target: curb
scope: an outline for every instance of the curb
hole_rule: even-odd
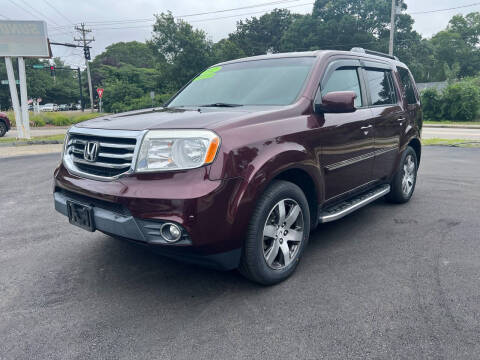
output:
[[[63,141],[55,140],[36,140],[38,141],[32,140],[34,141],[26,141],[10,142],[0,143],[0,147],[10,147],[21,146],[36,145],[55,144],[63,144]]]
[[[423,128],[448,128],[467,129],[480,129],[480,125],[465,125],[441,124],[423,124]]]

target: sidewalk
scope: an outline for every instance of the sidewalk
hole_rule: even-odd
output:
[[[451,128],[470,129],[480,129],[480,125],[474,125],[454,124],[425,124],[424,122],[423,127],[426,128]]]
[[[70,126],[54,127],[56,126],[46,126],[44,127],[34,127],[36,128],[31,127],[30,129],[30,133],[31,137],[43,136],[56,135],[65,134]],[[4,137],[7,138],[15,138],[18,136],[18,132],[16,128],[14,127],[9,131],[8,131]]]
[[[59,162],[60,160],[60,153],[62,150],[62,144],[46,144],[42,145],[36,145],[14,146],[10,146],[0,147],[0,159],[3,158],[19,156],[34,155],[52,153],[59,153]]]

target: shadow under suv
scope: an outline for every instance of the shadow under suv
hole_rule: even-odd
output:
[[[106,116],[77,124],[68,130],[61,163],[55,171],[54,201],[56,210],[69,217],[69,222],[90,231],[98,230],[113,236],[139,241],[171,257],[223,269],[238,269],[250,279],[262,284],[273,284],[283,280],[293,273],[307,245],[310,231],[320,223],[336,220],[381,197],[396,203],[408,202],[414,190],[421,153],[420,134],[422,118],[418,91],[407,67],[395,58],[361,49],[347,51],[318,51],[269,55],[240,59],[219,64],[204,71],[182,88],[164,107]]]

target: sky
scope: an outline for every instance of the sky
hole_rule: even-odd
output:
[[[313,0],[168,0],[49,0],[1,0],[0,19],[31,20],[47,20],[50,41],[72,43],[74,38],[78,36],[73,27],[83,21],[93,31],[89,34],[96,40],[92,43],[92,57],[99,54],[111,43],[122,41],[144,41],[151,37],[151,25],[153,21],[153,14],[169,11],[176,17],[181,17],[197,28],[205,30],[209,39],[216,42],[235,30],[236,21],[253,16],[259,16],[276,8],[287,8],[293,12],[305,14],[311,12]],[[475,11],[480,11],[480,3],[473,0],[404,0],[408,7],[407,13],[411,14],[415,21],[414,29],[425,37],[429,37],[446,27],[449,20],[455,14],[465,14]],[[61,57],[70,66],[83,66],[83,49],[52,46],[53,55]],[[425,14],[419,12],[464,6],[471,4],[477,5]],[[244,8],[235,10],[192,16],[184,16],[235,8]],[[268,3],[269,5],[255,6]]]

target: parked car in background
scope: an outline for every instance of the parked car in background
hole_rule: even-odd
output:
[[[220,63],[201,73],[172,98],[163,109],[143,110],[106,116],[74,125],[68,130],[61,163],[54,172],[54,201],[56,210],[68,217],[70,223],[91,231],[99,230],[111,236],[139,241],[168,256],[224,269],[239,269],[247,278],[262,284],[273,284],[284,280],[294,272],[306,248],[311,231],[319,224],[337,220],[383,196],[391,203],[406,203],[414,192],[421,155],[420,134],[422,119],[419,94],[407,65],[390,56],[357,48],[350,51],[316,51],[259,56]],[[371,218],[372,227],[377,219]]]
[[[53,112],[58,110],[58,105],[53,103],[48,103],[46,104],[45,104],[40,107],[40,111],[47,112]]]
[[[0,137],[2,137],[10,130],[11,126],[10,120],[9,119],[6,113],[0,112]]]
[[[58,106],[58,110],[61,111],[66,111],[70,110],[70,105],[66,104],[62,104]]]

